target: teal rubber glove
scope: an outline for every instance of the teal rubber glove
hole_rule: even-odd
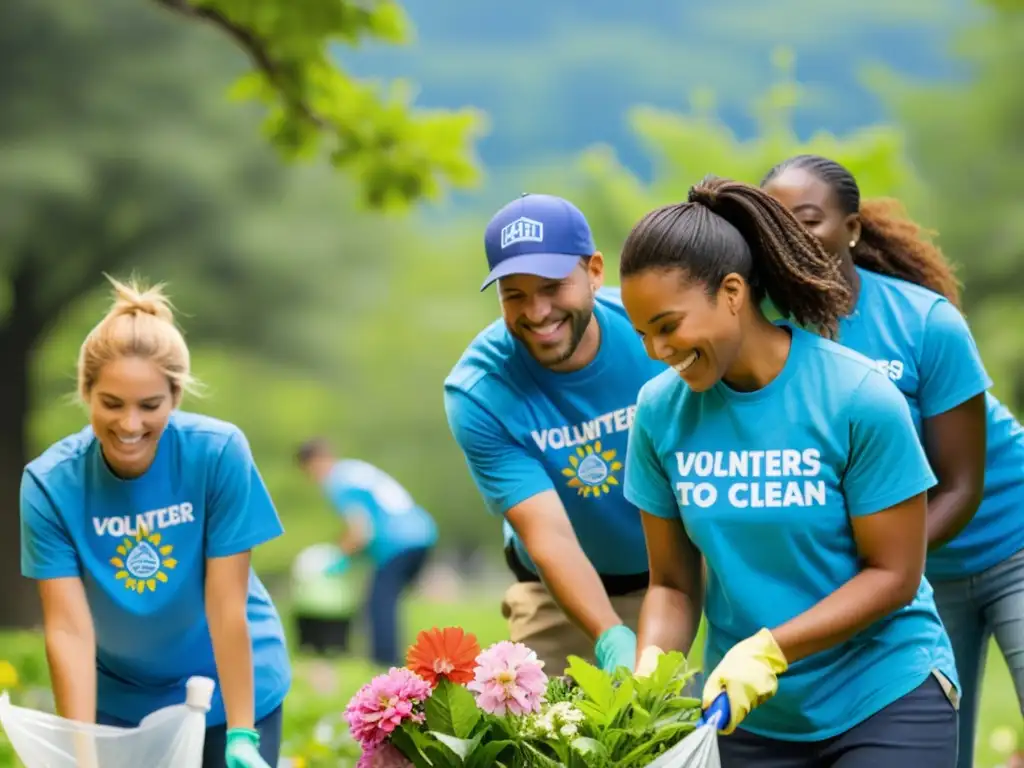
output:
[[[343,574],[348,570],[350,563],[349,557],[341,555],[332,563],[325,568],[323,572],[326,575],[330,576]]]
[[[605,671],[611,673],[621,666],[625,667],[632,672],[636,661],[637,647],[637,639],[635,633],[628,627],[623,624],[619,624],[608,629],[600,635],[595,646],[595,653],[599,667]]]
[[[260,740],[258,732],[252,729],[234,728],[227,731],[226,748],[225,756],[227,768],[271,768],[267,762],[262,758],[258,751]]]

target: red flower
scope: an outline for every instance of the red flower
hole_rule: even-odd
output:
[[[435,687],[442,678],[457,684],[465,684],[473,679],[476,659],[481,650],[476,637],[459,627],[449,627],[440,629],[436,628],[419,632],[416,643],[409,648],[407,655],[407,667]]]

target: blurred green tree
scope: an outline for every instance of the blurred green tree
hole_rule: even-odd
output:
[[[1024,10],[1024,0],[982,0],[983,4],[987,5],[999,11],[1004,12],[1015,13]]]
[[[237,54],[213,30],[190,26],[135,0],[101,0],[85,5],[52,0],[9,0],[0,4],[0,47],[6,54],[0,77],[4,118],[0,125],[0,350],[5,366],[0,382],[0,494],[6,512],[0,516],[0,625],[26,626],[38,616],[33,587],[19,576],[18,491],[23,464],[47,441],[81,425],[81,414],[64,411],[57,420],[63,431],[33,427],[32,411],[73,390],[74,341],[54,351],[61,359],[44,358],[45,342],[69,320],[82,333],[103,314],[108,296],[101,271],[123,276],[136,269],[149,278],[169,281],[191,342],[216,339],[228,350],[256,348],[280,370],[317,361],[325,366],[338,359],[341,342],[332,331],[376,301],[374,276],[385,268],[381,255],[397,251],[398,227],[375,214],[350,215],[360,194],[322,163],[283,166],[264,140],[249,129],[255,108],[225,109],[223,92],[242,70]],[[262,382],[257,375],[233,380],[257,398]]]
[[[772,165],[794,154],[808,152],[836,158],[855,173],[866,196],[893,194],[911,202],[919,197],[918,181],[906,157],[903,135],[897,127],[885,125],[865,127],[844,138],[821,132],[803,141],[793,130],[793,115],[805,96],[804,87],[794,78],[794,55],[789,49],[779,48],[771,58],[777,81],[750,108],[760,130],[755,138],[743,142],[715,114],[715,93],[700,90],[692,95],[690,113],[677,113],[639,105],[629,115],[630,124],[654,160],[655,175],[648,184],[620,164],[610,148],[599,145],[582,154],[576,179],[582,190],[574,195],[592,223],[599,248],[615,258],[631,227],[649,210],[672,201],[685,200],[689,187],[709,173],[756,184]]]
[[[237,97],[258,100],[271,107],[264,126],[274,145],[289,157],[314,155],[326,138],[332,162],[357,177],[366,202],[375,207],[393,204],[403,205],[424,198],[436,198],[445,181],[461,186],[477,182],[477,169],[471,158],[471,140],[481,127],[480,115],[467,109],[456,112],[409,112],[410,85],[397,82],[386,96],[370,85],[352,79],[331,59],[331,44],[356,45],[366,38],[397,45],[407,41],[409,23],[399,3],[380,0],[371,3],[337,0],[154,0],[158,5],[189,18],[207,23],[224,33],[247,53],[256,69],[239,80],[234,90]]]
[[[938,229],[944,249],[957,263],[965,286],[964,305],[1001,399],[1020,405],[1024,399],[1024,346],[1020,333],[1007,331],[1024,323],[1024,308],[1019,300],[1024,286],[1024,210],[1019,183],[1024,174],[1024,150],[1019,139],[1024,112],[1024,91],[1020,86],[1019,67],[1024,55],[1024,2],[993,0],[994,11],[985,12],[977,22],[962,30],[955,42],[957,53],[971,70],[971,78],[958,82],[927,85],[899,77],[888,71],[872,71],[869,76],[906,127],[910,153],[927,188],[927,220]]]

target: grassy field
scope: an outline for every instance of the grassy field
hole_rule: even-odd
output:
[[[337,758],[317,760],[318,742],[327,741],[344,747],[344,729],[340,721],[340,713],[353,693],[379,671],[360,658],[327,660],[296,653],[294,657],[295,684],[285,707],[285,755],[303,758],[295,764],[314,768],[339,765]],[[418,630],[430,627],[460,626],[475,633],[483,646],[508,637],[497,596],[475,596],[447,602],[410,599],[405,606],[404,634],[410,643]],[[1006,753],[999,749],[998,741],[1010,734],[1019,734],[1021,726],[1019,710],[1006,667],[1000,655],[993,649],[986,678],[976,766],[980,768],[996,768],[1005,761]],[[46,685],[45,659],[39,637],[30,633],[0,635],[0,660],[8,659],[16,666],[23,680],[22,689]],[[0,737],[0,768],[17,766]],[[359,651],[361,637],[357,634],[355,652]]]

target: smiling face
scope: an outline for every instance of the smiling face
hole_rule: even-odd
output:
[[[586,260],[582,260],[569,275],[560,280],[522,274],[501,278],[498,283],[498,293],[505,322],[510,332],[522,341],[533,358],[543,366],[554,369],[571,366],[591,323],[596,291],[603,283],[603,259],[600,253],[596,253]]]
[[[123,357],[105,364],[100,370],[87,398],[92,428],[101,446],[104,458],[116,475],[126,478],[137,477],[147,470],[155,457],[159,441],[177,401],[169,379],[153,361],[135,357]]]
[[[794,167],[784,170],[765,184],[763,190],[787,208],[800,223],[815,236],[826,250],[833,255],[845,260],[851,259],[850,244],[858,241],[860,236],[860,223],[857,213],[848,213],[843,210],[834,191],[827,183],[805,169]]]
[[[709,295],[705,284],[691,281],[683,270],[676,268],[646,270],[624,278],[621,287],[623,303],[634,326],[643,339],[648,356],[671,365],[694,392],[705,392],[722,379],[736,359],[741,346],[742,334],[740,309],[749,297],[749,287],[744,279],[734,273],[727,275],[714,295]]]

